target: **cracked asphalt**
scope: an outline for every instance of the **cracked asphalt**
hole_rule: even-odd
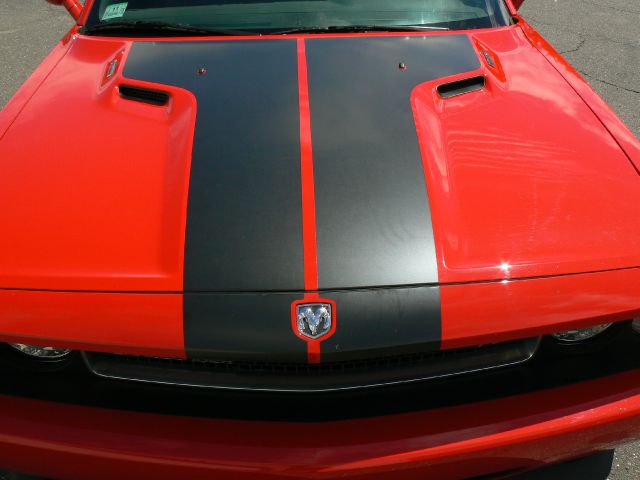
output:
[[[521,12],[581,73],[615,110],[636,135],[640,138],[640,0],[526,0]],[[71,19],[63,8],[51,6],[43,0],[0,0],[0,106],[4,105],[30,73],[71,25]],[[610,480],[640,479],[640,443],[634,443],[618,449]]]

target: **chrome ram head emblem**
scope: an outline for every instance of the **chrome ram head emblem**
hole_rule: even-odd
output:
[[[330,304],[321,303],[297,304],[297,325],[299,333],[304,336],[312,339],[316,339],[325,335],[331,330],[332,322],[332,312]]]

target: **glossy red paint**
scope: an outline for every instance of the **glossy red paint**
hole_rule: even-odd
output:
[[[171,100],[165,108],[124,100],[118,95],[117,86],[121,83],[145,85],[121,78],[121,70],[103,84],[104,74],[109,63],[131,47],[127,42],[79,37],[71,41],[65,57],[62,48],[47,64],[48,75],[35,73],[30,88],[38,91],[21,93],[1,116],[9,124],[0,143],[0,207],[4,234],[0,236],[0,288],[102,291],[182,291],[184,243],[190,162],[197,102],[191,93],[174,87],[147,85],[170,92]]]
[[[442,348],[456,348],[541,335],[577,328],[624,320],[640,316],[640,268],[524,280],[445,285],[440,287],[442,323]]]
[[[304,270],[305,292],[315,292],[318,288],[317,249],[316,234],[315,189],[310,108],[308,84],[308,73],[305,43],[304,38],[297,38],[297,45],[300,120],[301,164],[301,178]],[[304,299],[292,303],[291,310],[292,329],[296,335],[307,343],[307,350],[308,362],[312,364],[321,363],[321,342],[332,336],[336,329],[336,302],[329,300],[323,299],[316,293],[305,293]],[[329,332],[320,339],[311,339],[299,333],[297,326],[297,306],[302,303],[319,302],[332,304],[332,326]]]
[[[180,358],[185,357],[184,332],[182,317],[182,294],[131,294],[25,291],[0,290],[0,342],[9,342],[61,347],[73,349]]]
[[[640,430],[640,372],[634,371],[612,377],[525,395],[416,413],[355,420],[316,423],[252,422],[166,416],[65,405],[0,396],[0,464],[8,468],[35,474],[71,479],[152,478],[157,480],[179,478],[202,479],[208,478],[241,479],[307,478],[320,479],[346,478],[407,480],[430,478],[452,480],[490,474],[499,470],[526,469],[583,455],[589,452],[608,448],[635,437]]]
[[[518,8],[516,8],[514,0],[504,0],[505,3],[510,14],[514,17],[518,15],[518,11],[517,13]]]
[[[305,291],[314,291],[318,290],[318,278],[316,232],[315,189],[311,123],[308,83],[308,74],[305,44],[304,39],[297,39],[300,122],[301,162],[301,183],[302,205],[304,273]]]
[[[484,62],[481,71],[469,72],[467,76],[484,74],[487,82],[484,90],[443,100],[436,93],[436,85],[462,76],[426,83],[416,87],[411,98],[424,161],[439,267],[439,281],[446,284],[452,283],[536,277],[640,266],[640,177],[607,129],[567,82],[531,44],[519,26],[511,28],[481,32],[471,35],[476,46],[488,49],[497,66],[493,69]]]
[[[84,7],[80,16],[77,23],[81,26],[85,24],[87,18],[93,4],[94,0],[85,0],[84,5]]]
[[[45,0],[49,3],[56,5],[61,5],[65,7],[70,14],[75,20],[79,19],[82,13],[83,6],[78,1],[74,0]]]

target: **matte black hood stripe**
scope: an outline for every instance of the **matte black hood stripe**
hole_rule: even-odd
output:
[[[408,36],[307,39],[307,46],[315,170],[319,287],[325,289],[424,284],[436,284],[438,280],[436,253],[423,165],[410,99],[413,89],[421,83],[479,68],[479,60],[467,35],[432,35],[428,36]]]
[[[299,114],[296,40],[235,41],[134,42],[123,73],[128,78],[181,87],[193,93],[197,101],[197,116],[191,168],[185,245],[184,296],[185,345],[189,356],[211,356],[221,358],[252,358],[256,355],[267,355],[274,359],[306,361],[306,345],[291,332],[290,306],[296,295],[202,294],[196,292],[302,291],[304,287],[301,196]],[[206,75],[196,74],[201,67],[206,69]]]
[[[360,357],[390,348],[435,349],[441,341],[439,287],[343,290],[358,287],[438,283],[437,265],[423,167],[410,101],[411,90],[421,83],[480,67],[468,37],[461,35],[420,37],[378,37],[235,41],[134,43],[124,73],[126,77],[185,88],[196,96],[198,108],[191,172],[185,252],[184,313],[186,350],[190,356],[296,361],[319,360],[319,344],[308,347],[292,331],[292,305],[299,300],[317,301],[321,296],[336,302],[341,322],[332,337],[321,344],[329,360]],[[195,74],[203,66],[208,75]],[[307,293],[266,293],[270,291]]]
[[[135,42],[127,60],[124,75],[130,78],[181,87],[193,93],[197,100],[197,117],[191,169],[185,249],[184,291],[295,291],[304,288],[303,275],[300,175],[300,148],[296,41],[266,40],[262,41]],[[206,75],[197,75],[199,68],[206,68]]]

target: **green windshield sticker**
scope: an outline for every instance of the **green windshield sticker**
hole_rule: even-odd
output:
[[[105,11],[102,17],[102,20],[106,20],[116,18],[122,17],[127,9],[128,2],[123,2],[121,3],[113,4],[108,6]]]

